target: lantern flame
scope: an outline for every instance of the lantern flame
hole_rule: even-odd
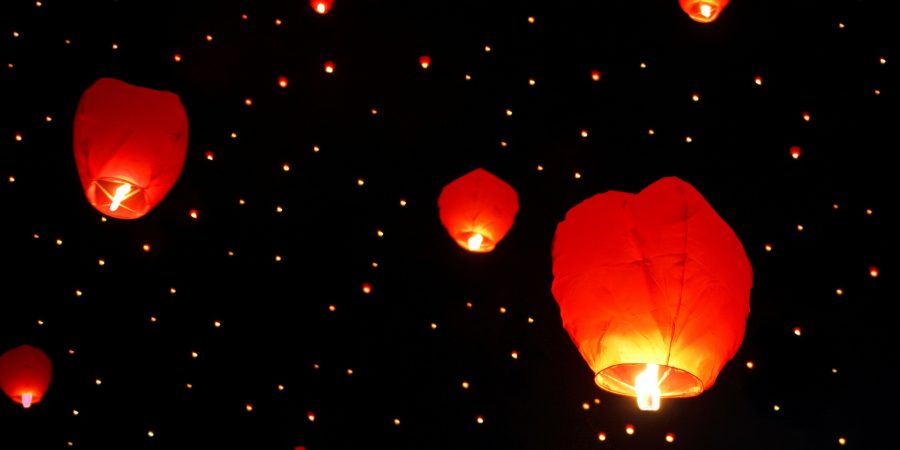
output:
[[[468,238],[467,244],[470,251],[478,251],[481,247],[484,238],[480,233],[476,233]]]
[[[29,408],[32,404],[33,398],[33,394],[29,392],[30,393],[23,393],[21,397],[21,403],[25,409]]]
[[[635,389],[638,406],[641,410],[650,411],[654,411],[659,410],[661,393],[659,386],[658,373],[660,367],[656,364],[646,364],[646,369],[635,377]]]
[[[131,191],[131,185],[127,183],[124,183],[117,188],[113,197],[110,205],[109,210],[114,212],[118,209],[122,201],[126,198],[127,194]]]
[[[327,12],[327,8],[325,4],[322,2],[318,2],[315,7],[316,11],[320,14],[324,14]]]
[[[702,3],[699,8],[700,12],[701,15],[706,18],[710,18],[712,15],[712,6],[706,3]]]

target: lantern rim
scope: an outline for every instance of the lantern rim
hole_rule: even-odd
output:
[[[496,246],[496,242],[492,239],[484,232],[480,232],[477,230],[470,230],[457,233],[454,236],[455,242],[462,248],[467,251],[474,253],[487,253],[493,251]],[[477,234],[482,236],[482,238],[477,249],[471,248],[469,244],[471,238]]]
[[[709,23],[715,21],[725,6],[717,2],[705,1],[700,0],[692,3],[685,9],[692,20],[701,23]],[[701,12],[701,7],[705,5],[710,8],[710,12],[709,16],[704,16]]]
[[[660,390],[660,398],[681,398],[697,396],[704,391],[704,384],[700,378],[686,370],[676,367],[663,364],[659,364],[660,380],[659,384]],[[638,375],[646,369],[647,363],[623,363],[610,366],[598,372],[595,376],[595,383],[603,390],[616,394],[631,397],[636,397],[635,390],[632,384]]]
[[[144,188],[129,180],[116,177],[102,177],[92,180],[86,193],[91,204],[99,211],[107,216],[119,219],[136,219],[141,217],[149,211],[150,201]],[[130,188],[125,198],[120,201],[116,210],[110,210],[117,188],[128,184]]]

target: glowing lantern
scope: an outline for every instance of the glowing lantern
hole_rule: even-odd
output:
[[[162,200],[176,182],[183,168],[187,151],[188,129],[186,112],[176,94],[134,86],[115,79],[101,78],[85,91],[79,103],[74,123],[74,154],[77,168],[84,191],[90,203],[103,214],[120,219],[136,219],[146,214]]]
[[[729,2],[729,0],[679,0],[682,9],[695,21],[703,23],[708,23],[714,21]]]
[[[796,160],[797,158],[798,160],[801,155],[801,148],[798,146],[794,146],[790,147],[790,154],[792,158]]]
[[[333,4],[333,0],[311,0],[310,3],[311,7],[318,13],[323,15],[329,12]]]
[[[24,408],[28,408],[32,405],[40,402],[50,383],[52,371],[52,364],[49,358],[39,349],[26,345],[12,349],[0,356],[0,387],[12,400],[22,404]]]
[[[661,398],[694,396],[711,387],[723,366],[733,357],[741,343],[749,310],[749,294],[752,284],[752,269],[740,241],[728,226],[692,186],[674,177],[659,180],[638,194],[611,191],[593,196],[571,209],[556,230],[553,249],[553,294],[559,305],[564,326],[593,372],[598,386],[613,393],[636,397],[640,409],[658,410]]]
[[[440,213],[440,220],[451,236],[461,247],[469,251],[481,253],[492,251],[513,225],[515,216],[518,210],[518,197],[516,191],[504,181],[483,169],[479,168],[453,181],[442,189],[438,202]]]
[[[431,59],[429,56],[425,55],[426,56],[422,56],[419,58],[419,62],[421,66],[424,70],[428,69],[431,63]]]

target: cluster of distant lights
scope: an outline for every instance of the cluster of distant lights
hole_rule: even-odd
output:
[[[312,0],[311,5],[318,14],[325,14],[330,10],[331,2]],[[419,64],[423,70],[428,70],[432,63],[428,55],[419,56]],[[326,74],[333,74],[336,68],[335,63],[329,60],[323,64],[323,69]],[[800,146],[791,146],[790,157],[796,161],[802,155]],[[276,85],[285,90],[289,84],[287,76],[278,76]],[[602,77],[600,70],[591,70],[590,77],[592,81],[599,82]],[[880,275],[877,267],[870,266],[868,272],[870,277],[876,278]],[[363,294],[372,294],[372,285],[367,282],[362,285]],[[625,428],[625,433],[630,436],[635,434],[635,427],[629,423]],[[664,438],[667,443],[675,442],[675,433],[667,433]],[[190,209],[188,216],[195,220],[199,218],[197,209]],[[753,78],[754,85],[762,86],[764,80],[760,75]],[[606,432],[598,432],[597,439],[603,443],[608,437]],[[804,111],[801,116],[804,122],[811,122],[811,116],[809,112]],[[21,132],[16,132],[13,139],[17,142],[21,142],[25,139]],[[316,417],[313,412],[307,412],[307,419],[311,422],[316,422]],[[846,445],[847,437],[841,436],[836,439],[839,445]],[[214,155],[211,150],[204,153],[207,160],[214,161]],[[180,53],[174,53],[173,58],[174,62],[181,62],[183,58]],[[803,334],[799,326],[792,329],[793,334],[798,337]],[[589,134],[588,129],[582,129],[579,133],[582,138],[588,138]],[[699,102],[700,98],[699,93],[694,93],[690,96],[693,102]],[[143,252],[150,252],[151,246],[145,243],[140,247]],[[248,413],[255,409],[250,402],[243,406]],[[474,421],[482,425],[486,420],[479,414]],[[749,369],[754,369],[756,365],[753,361],[747,361],[745,365]],[[835,288],[836,296],[842,296],[845,291],[841,288]],[[519,359],[519,352],[514,350],[509,354],[514,359]],[[464,389],[469,389],[470,385],[469,381],[463,381],[460,386]],[[151,438],[155,437],[155,430],[147,430],[146,435]],[[581,406],[583,410],[590,410],[590,404],[585,401]],[[246,106],[252,106],[253,102],[249,97],[243,101]],[[106,265],[106,259],[100,258],[97,264],[102,267]],[[400,418],[393,418],[392,423],[396,426],[401,425]],[[535,86],[537,81],[533,78],[528,78],[529,86]],[[75,289],[75,297],[82,297],[84,291]],[[284,172],[290,171],[290,165],[286,163],[281,167]],[[212,325],[216,328],[222,327],[221,321],[215,320]],[[527,19],[528,24],[535,24],[535,18],[530,15]],[[204,36],[207,42],[213,42],[213,36],[208,34]],[[12,174],[7,179],[10,184],[17,180]],[[770,253],[773,248],[770,244],[765,244],[765,250]],[[18,38],[22,35],[17,31],[12,31],[13,38]],[[113,50],[119,49],[119,44],[114,42],[110,45]],[[192,351],[191,356],[194,360],[200,356],[196,351]],[[102,385],[102,380],[98,377],[93,382],[98,386]],[[879,62],[882,66],[888,61],[883,57],[879,57]],[[487,54],[492,50],[491,46],[485,45],[484,50]],[[357,181],[359,186],[363,186],[364,180],[360,177]],[[845,23],[838,23],[838,29],[845,29]],[[505,109],[506,116],[512,116],[512,110]],[[775,403],[773,411],[780,411],[781,407]],[[430,329],[436,329],[438,324],[431,322]],[[647,69],[647,64],[641,61],[640,68]],[[42,7],[42,1],[35,1],[36,7]],[[275,25],[282,25],[281,19],[275,19]],[[654,129],[648,129],[648,135],[655,135]],[[537,171],[544,171],[543,165],[537,165]],[[575,179],[581,179],[581,173],[575,172]],[[400,199],[400,206],[406,206],[406,200]],[[37,320],[37,325],[44,326],[44,320]],[[470,81],[472,76],[465,73],[465,80]],[[52,122],[52,117],[48,115],[45,119],[48,123]],[[346,373],[351,376],[354,370],[347,368]],[[279,384],[276,389],[283,392],[284,386]],[[80,411],[73,409],[72,414],[77,417]],[[237,138],[237,132],[231,132],[231,138]],[[684,139],[688,143],[692,142],[692,138],[688,136]],[[58,238],[55,245],[62,245],[63,241]],[[335,311],[335,305],[329,305],[329,311]],[[383,231],[377,230],[378,237],[383,237]],[[880,95],[881,91],[875,88],[874,95]],[[68,354],[75,355],[74,349],[69,349]],[[803,226],[798,224],[797,230],[802,232]],[[527,323],[534,323],[533,318],[529,317]],[[71,40],[65,39],[65,45],[71,44]],[[867,209],[867,214],[872,216],[872,209]],[[501,306],[500,313],[504,314],[506,309]],[[10,62],[7,67],[11,69],[15,66]],[[320,147],[314,146],[314,152],[318,152]],[[171,288],[170,293],[175,295],[175,288]],[[151,322],[156,322],[156,318],[151,315]],[[837,373],[837,368],[831,368],[832,373]],[[600,404],[599,399],[594,399],[594,404]],[[472,303],[468,302],[466,306],[472,309]],[[190,389],[194,386],[189,383],[185,386]],[[372,115],[377,114],[377,110],[373,108]],[[372,267],[378,267],[377,262],[373,262]],[[243,14],[242,19],[247,20],[248,16]],[[282,258],[276,254],[276,262]],[[66,444],[72,448],[73,441]],[[319,369],[319,364],[314,364],[314,368]],[[281,212],[280,205],[275,212]],[[39,234],[34,234],[35,239],[39,238]],[[501,146],[505,147],[506,142],[502,142]],[[838,205],[834,204],[834,209],[838,209]],[[241,198],[240,205],[245,203]],[[228,255],[234,255],[230,250]]]

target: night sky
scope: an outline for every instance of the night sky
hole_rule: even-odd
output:
[[[895,18],[873,1],[735,0],[710,25],[693,22],[675,0],[615,1],[336,1],[327,15],[317,14],[306,1],[9,0],[0,9],[0,353],[25,343],[42,349],[53,361],[53,380],[42,402],[29,408],[0,397],[1,449],[414,449],[866,449],[895,447],[898,351],[895,271],[896,133]],[[693,185],[738,235],[754,268],[751,308],[743,344],[711,389],[695,398],[664,400],[659,412],[639,412],[633,399],[602,392],[564,328],[550,288],[552,234],[569,209],[597,192],[637,192],[664,176],[676,176]],[[72,140],[74,114],[82,92],[101,76],[178,94],[186,108],[190,129],[187,160],[178,183],[155,209],[138,220],[106,219],[87,202],[76,172]],[[515,187],[521,204],[514,226],[492,253],[470,254],[455,244],[439,221],[437,199],[444,185],[481,166]]]

